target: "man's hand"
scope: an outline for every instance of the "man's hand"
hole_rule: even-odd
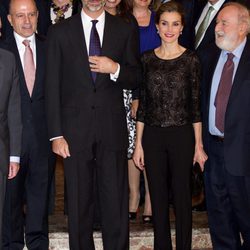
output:
[[[14,178],[17,174],[19,170],[20,166],[19,163],[14,162],[10,162],[9,168],[8,179],[10,179]]]
[[[91,71],[101,73],[115,74],[118,68],[118,64],[111,59],[107,57],[103,56],[89,56],[90,67]]]
[[[52,141],[52,151],[56,154],[60,155],[61,156],[64,158],[70,157],[69,147],[67,141],[63,138],[59,138]]]

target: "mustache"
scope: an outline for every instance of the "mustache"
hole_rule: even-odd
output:
[[[223,37],[224,37],[225,33],[222,31],[219,31],[215,32],[215,34],[216,38]]]
[[[97,1],[93,0],[88,0],[89,3],[95,3]],[[103,5],[105,5],[106,0],[102,0],[100,3]],[[83,0],[83,5],[86,5],[87,3],[86,4]]]

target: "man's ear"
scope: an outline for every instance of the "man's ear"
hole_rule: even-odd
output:
[[[240,29],[239,29],[241,34],[245,35],[245,34],[249,33],[250,29],[249,31],[249,26],[244,22],[243,21],[240,25]]]
[[[12,23],[12,17],[9,13],[7,16],[8,21],[10,22],[11,26],[13,26]]]

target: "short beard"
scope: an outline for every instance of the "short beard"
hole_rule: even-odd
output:
[[[84,2],[83,0],[83,7],[86,7],[89,11],[94,12],[101,10],[104,6],[105,4],[105,0],[102,0],[102,1],[99,5],[95,6],[91,6],[85,3]]]
[[[215,42],[217,46],[218,47],[223,50],[231,51],[230,50],[230,42],[225,37],[223,32],[217,32],[219,33],[215,33]],[[217,39],[221,36],[223,36],[223,40],[221,40]]]

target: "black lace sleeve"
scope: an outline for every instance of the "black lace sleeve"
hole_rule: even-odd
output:
[[[146,102],[145,84],[145,76],[144,78],[145,72],[145,63],[144,56],[143,54],[141,58],[142,68],[142,72],[143,76],[142,77],[142,81],[140,85],[139,92],[139,106],[137,112],[137,121],[143,122],[144,123],[145,110]]]
[[[190,63],[190,78],[192,86],[192,104],[191,108],[192,114],[192,123],[200,122],[201,121],[200,102],[200,95],[201,95],[200,91],[201,71],[201,67],[200,62],[197,56],[194,54]]]

